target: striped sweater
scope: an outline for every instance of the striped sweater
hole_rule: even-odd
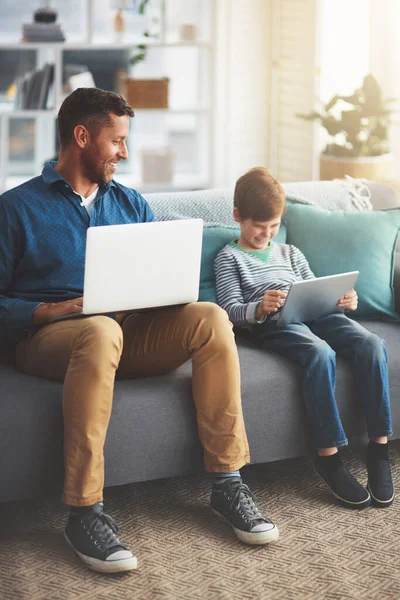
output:
[[[214,266],[216,278],[216,287],[218,304],[226,310],[232,323],[237,326],[245,326],[256,323],[255,314],[258,305],[262,298],[265,291],[278,289],[287,292],[291,284],[298,280],[315,278],[306,259],[300,250],[296,246],[272,242],[267,251],[247,251],[238,246],[236,242],[231,242],[220,251],[215,259]]]

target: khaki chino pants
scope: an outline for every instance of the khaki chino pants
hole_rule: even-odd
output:
[[[17,347],[17,366],[22,372],[51,380],[64,381],[63,399],[65,476],[63,502],[73,506],[87,506],[103,500],[104,466],[103,449],[111,411],[115,378],[126,379],[162,374],[175,369],[191,358],[193,367],[193,394],[197,417],[199,436],[203,446],[205,467],[209,472],[226,472],[238,469],[249,461],[249,452],[241,408],[239,363],[232,327],[224,310],[211,303],[194,303],[184,306],[165,308],[138,314],[118,315],[117,321],[102,315],[53,323],[43,327],[20,342]]]

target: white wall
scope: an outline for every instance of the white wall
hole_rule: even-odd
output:
[[[213,180],[216,186],[232,186],[236,179],[248,169],[258,165],[268,166],[277,177],[284,181],[311,179],[314,171],[315,134],[312,126],[296,117],[296,112],[308,112],[314,108],[317,84],[316,58],[317,50],[317,0],[214,0],[216,22],[215,41],[215,143],[213,161],[215,168]]]
[[[270,24],[271,4],[270,0],[216,0],[215,5],[216,28],[215,35],[216,44],[215,53],[215,91],[214,95],[216,107],[214,124],[216,135],[214,154],[214,186],[232,186],[237,178],[252,166],[268,165],[268,133],[270,58]]]
[[[397,102],[393,106],[398,112],[393,115],[393,124],[391,128],[391,142],[394,159],[393,177],[400,180],[400,0],[394,0],[371,0],[371,39],[370,62],[371,71],[377,79],[382,87],[386,97],[397,97]]]
[[[371,13],[370,0],[334,0],[319,0],[320,15],[319,20],[319,62],[320,79],[318,93],[318,98],[324,105],[335,95],[349,95],[357,88],[361,86],[364,76],[370,72],[370,25]],[[325,147],[329,137],[323,127],[317,127],[317,142],[315,150],[318,155]]]
[[[350,93],[357,87],[361,85],[363,77],[369,73],[370,29],[370,0],[334,0],[320,0],[321,8],[320,63],[321,67],[320,88],[320,98],[325,104],[336,94],[345,95]]]
[[[214,0],[216,14],[215,85],[214,93],[216,109],[215,122],[216,142],[212,161],[215,166],[214,185],[230,185],[247,169],[256,165],[267,165],[283,181],[318,178],[318,154],[327,142],[321,127],[303,122],[296,118],[296,113],[313,111],[319,100],[326,103],[335,93],[346,94],[361,84],[364,76],[371,71],[384,88],[385,95],[400,97],[400,0]],[[392,128],[392,147],[395,154],[395,177],[400,178],[400,111]]]
[[[297,115],[311,112],[314,108],[319,84],[317,66],[319,18],[318,0],[273,0],[271,25],[272,47],[271,78],[270,92],[271,96],[269,151],[271,171],[283,182],[309,180],[313,178],[315,167],[315,128],[313,124],[300,119]]]

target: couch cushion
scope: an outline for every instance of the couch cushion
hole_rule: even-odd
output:
[[[400,224],[400,209],[381,211],[358,212],[330,211],[314,207],[288,203],[287,211],[284,217],[287,228],[287,243],[297,246],[306,256],[315,275],[322,276],[356,270],[361,271],[355,287],[359,297],[359,308],[351,315],[357,318],[380,319],[399,322],[400,317],[395,308],[393,280],[395,253]]]
[[[219,227],[205,227],[203,233],[203,243],[201,263],[200,284],[199,300],[204,301],[217,302],[216,291],[216,285],[214,269],[214,262],[218,253],[222,248],[233,240],[238,239],[240,232],[239,228]],[[282,243],[286,242],[286,227],[283,224],[275,240]]]
[[[233,240],[238,239],[239,235],[239,229],[235,228],[221,227],[205,227],[203,231],[203,241],[201,261],[200,282],[199,301],[205,301],[216,302],[215,276],[214,273],[214,261],[217,254],[223,247]]]

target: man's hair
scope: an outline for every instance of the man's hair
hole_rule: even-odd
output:
[[[234,192],[234,205],[238,210],[241,220],[249,219],[256,221],[263,222],[272,219],[281,215],[285,210],[286,203],[285,198],[285,193],[281,185],[265,167],[256,167],[251,169],[238,179]]]
[[[65,99],[60,108],[58,115],[58,129],[61,148],[67,146],[72,139],[74,128],[78,125],[84,125],[93,136],[97,135],[102,128],[112,124],[110,113],[119,116],[127,115],[130,117],[134,117],[134,112],[131,106],[127,103],[123,97],[112,92],[106,91],[96,88],[78,88]]]

